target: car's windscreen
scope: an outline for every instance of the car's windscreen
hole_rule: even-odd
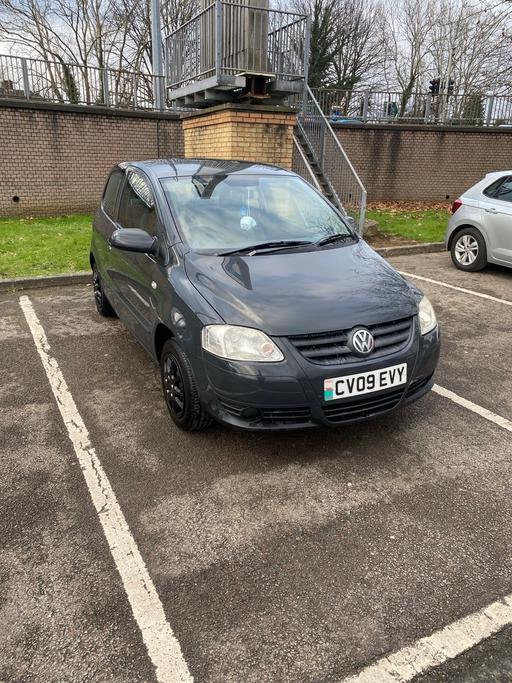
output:
[[[210,175],[202,176],[164,178],[161,182],[169,203],[176,213],[183,238],[192,249],[219,252],[241,249],[262,243],[284,241],[317,242],[334,235],[351,235],[350,229],[332,208],[306,183],[297,177],[281,175]]]

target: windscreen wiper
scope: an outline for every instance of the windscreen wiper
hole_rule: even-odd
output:
[[[237,254],[244,254],[253,255],[258,252],[276,249],[283,249],[315,244],[313,242],[306,240],[280,240],[276,241],[270,241],[248,246],[225,252],[218,252],[217,256],[227,256]]]
[[[354,238],[350,233],[337,233],[332,235],[331,235],[320,240],[316,242],[316,246],[321,246],[340,240],[344,240]]]

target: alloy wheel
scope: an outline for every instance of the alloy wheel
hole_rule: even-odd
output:
[[[99,274],[96,267],[93,272],[93,287],[94,295],[97,306],[101,309],[103,302],[103,295],[100,280]]]
[[[174,413],[178,419],[182,418],[185,412],[185,398],[183,378],[181,370],[177,360],[172,354],[168,354],[164,360],[163,369],[163,373],[164,395],[169,407]]]
[[[477,240],[471,235],[465,234],[458,239],[455,246],[455,257],[459,263],[465,266],[472,265],[478,257],[479,248]]]

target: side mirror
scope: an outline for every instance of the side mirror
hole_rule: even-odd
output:
[[[158,241],[156,237],[151,236],[142,229],[132,228],[128,229],[119,229],[113,232],[109,242],[111,247],[126,251],[156,255],[158,252]]]

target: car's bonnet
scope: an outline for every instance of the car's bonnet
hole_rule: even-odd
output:
[[[358,324],[374,324],[412,315],[417,312],[417,300],[412,289],[399,274],[365,243],[361,241],[356,244],[335,248],[325,248],[317,251],[281,252],[263,255],[219,257],[188,252],[185,261],[187,274],[192,283],[227,323],[254,327],[275,335],[288,335],[350,328]]]

